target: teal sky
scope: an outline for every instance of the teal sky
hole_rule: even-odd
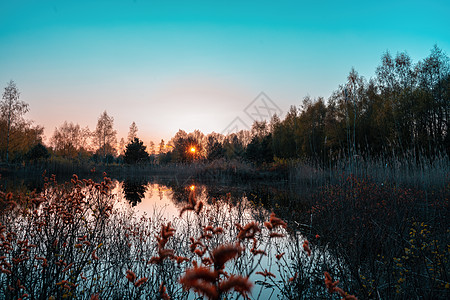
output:
[[[450,1],[200,1],[159,1],[129,0],[85,1],[5,0],[0,2],[0,82],[2,91],[10,79],[15,81],[21,92],[21,99],[30,104],[28,118],[45,127],[45,135],[50,138],[55,128],[67,120],[94,129],[99,115],[105,110],[114,117],[119,137],[126,137],[129,125],[135,121],[139,129],[138,135],[146,142],[170,139],[180,128],[189,132],[198,129],[206,133],[213,131],[221,132],[236,116],[251,124],[245,117],[244,108],[263,90],[285,113],[291,105],[299,105],[304,95],[328,97],[343,82],[352,67],[368,79],[373,76],[382,54],[388,50],[393,54],[405,50],[415,62],[428,56],[435,43],[448,54],[450,47]]]

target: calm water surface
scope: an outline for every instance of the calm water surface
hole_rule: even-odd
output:
[[[239,260],[228,262],[226,271],[232,274],[240,274],[249,277],[254,284],[251,299],[276,299],[280,294],[280,288],[296,274],[299,264],[303,266],[304,277],[316,269],[315,262],[329,256],[323,252],[313,251],[314,260],[307,257],[302,247],[304,239],[302,233],[298,230],[292,230],[294,220],[287,220],[282,212],[291,213],[290,207],[296,207],[291,204],[300,202],[297,192],[266,184],[226,185],[210,185],[200,184],[192,180],[179,181],[175,180],[151,180],[143,178],[129,178],[121,180],[114,180],[115,185],[113,191],[117,198],[116,209],[127,214],[133,218],[143,217],[156,219],[161,223],[172,222],[178,231],[199,234],[203,225],[211,225],[224,228],[226,233],[215,239],[217,245],[236,242],[237,231],[236,224],[244,225],[256,220],[260,225],[269,220],[270,213],[275,210],[279,217],[288,221],[290,230],[281,230],[287,237],[270,239],[268,230],[262,226],[263,232],[258,237],[257,249],[265,251],[267,255],[263,256],[250,256],[248,250],[252,247],[251,241],[247,243],[245,253]],[[29,181],[22,179],[1,178],[0,183],[3,190],[17,190],[26,191],[43,189],[41,180]],[[196,201],[205,203],[200,216],[189,210],[180,217],[180,210],[188,204],[189,197],[195,197]],[[256,272],[266,270],[274,274],[277,278],[269,281]],[[281,253],[286,253],[282,260],[276,259],[275,256]],[[195,295],[191,293],[189,298],[194,299]],[[198,229],[192,229],[197,225]]]

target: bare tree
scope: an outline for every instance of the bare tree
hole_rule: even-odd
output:
[[[165,143],[163,139],[161,139],[161,142],[159,144],[159,154],[164,153],[165,153]]]
[[[132,142],[134,139],[135,138],[137,137],[137,133],[138,129],[136,123],[135,124],[134,120],[130,126],[128,136],[128,143]]]
[[[7,124],[7,130],[6,153],[6,161],[8,164],[9,156],[9,147],[11,127],[15,124],[22,119],[22,117],[29,109],[28,104],[24,102],[19,100],[20,94],[14,81],[11,80],[5,88],[0,105],[1,117],[6,120]]]
[[[149,150],[150,155],[155,155],[156,153],[155,147],[156,149],[156,147],[154,142],[152,141],[150,141],[149,144],[148,148]]]
[[[88,151],[88,140],[91,134],[89,128],[81,128],[79,124],[68,123],[66,120],[61,126],[56,128],[53,135],[51,139],[51,144],[55,152],[61,155],[68,157],[74,157],[78,155],[81,151]]]
[[[96,143],[100,152],[103,152],[103,158],[106,158],[106,154],[115,154],[116,135],[117,133],[113,128],[114,122],[114,118],[108,115],[105,110],[100,116],[95,130],[93,136]]]
[[[122,137],[119,142],[119,147],[118,152],[119,150],[119,155],[124,155],[125,151],[125,148],[126,144],[124,138]]]

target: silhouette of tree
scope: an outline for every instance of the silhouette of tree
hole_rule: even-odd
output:
[[[271,134],[268,134],[264,136],[254,136],[252,140],[248,146],[247,146],[245,155],[247,159],[258,164],[269,163],[273,161],[273,152],[271,146],[271,141],[272,139]]]
[[[224,157],[224,150],[222,144],[218,141],[216,137],[212,135],[209,135],[207,141],[207,159],[210,161]]]
[[[234,133],[226,137],[223,143],[223,147],[225,156],[228,159],[239,159],[245,156],[245,147],[242,141],[237,134]]]
[[[147,160],[149,156],[147,152],[146,151],[146,146],[143,145],[143,141],[139,140],[136,136],[134,140],[129,143],[126,147],[124,158],[124,162],[130,164],[134,164],[139,162],[143,162]]]
[[[26,156],[28,160],[33,162],[34,163],[39,162],[37,161],[47,160],[50,156],[50,154],[48,150],[45,146],[40,143],[38,143],[29,150]]]
[[[175,162],[191,162],[201,157],[201,154],[203,150],[200,142],[192,135],[187,135],[185,131],[180,130],[175,136],[172,140],[173,143],[172,158]]]

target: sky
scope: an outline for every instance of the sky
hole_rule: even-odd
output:
[[[383,54],[387,51],[393,54],[406,51],[415,62],[428,56],[435,43],[448,54],[450,50],[450,1],[229,1],[59,0],[2,0],[0,4],[0,89],[4,89],[10,80],[14,80],[30,110],[25,117],[44,127],[47,140],[64,121],[72,122],[95,129],[98,117],[105,110],[113,117],[119,140],[126,137],[131,123],[136,122],[139,137],[147,144],[151,140],[157,144],[161,139],[168,140],[180,129],[190,132],[197,129],[205,133],[241,129],[251,125],[253,120],[248,108],[269,105],[282,117],[291,105],[299,106],[305,96],[327,98],[343,83],[352,67],[367,79],[373,77]]]

